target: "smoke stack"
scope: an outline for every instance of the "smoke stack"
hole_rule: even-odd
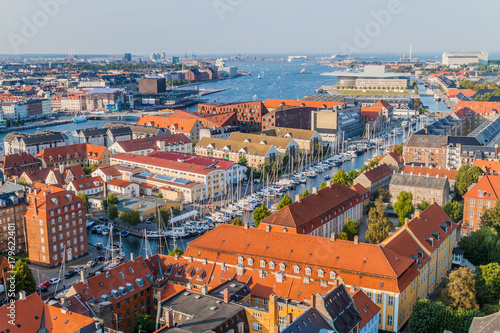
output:
[[[207,288],[208,287],[204,285],[204,286],[201,287],[201,291],[202,295],[206,295],[208,290]]]
[[[267,224],[265,230],[266,232],[270,232],[271,230],[271,225]]]
[[[336,233],[332,233],[330,239],[331,241],[335,241],[336,239]]]
[[[314,194],[318,194],[318,188],[317,187],[313,187],[312,189],[312,193]]]
[[[26,300],[26,292],[24,291],[20,291],[19,294],[19,300]]]

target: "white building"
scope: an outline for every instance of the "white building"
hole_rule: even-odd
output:
[[[65,133],[53,131],[42,131],[35,134],[19,133],[8,133],[4,140],[4,146],[7,155],[14,154],[20,152],[27,152],[34,156],[41,152],[43,149],[48,148],[65,146],[70,144],[68,136]]]
[[[109,191],[120,194],[124,194],[134,196],[139,196],[140,194],[140,187],[138,183],[134,183],[130,181],[115,178],[107,182],[107,187],[108,191]]]
[[[466,65],[474,63],[479,63],[483,65],[488,65],[488,59],[489,55],[487,51],[483,51],[479,52],[447,52],[443,53],[442,58],[442,65]]]
[[[16,121],[17,120],[23,120],[28,118],[28,104],[25,102],[9,102],[5,103],[2,103],[2,107],[3,119]]]

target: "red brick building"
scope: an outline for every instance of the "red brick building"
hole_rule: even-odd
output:
[[[481,228],[481,218],[485,209],[493,208],[498,200],[500,200],[500,176],[486,175],[480,179],[476,185],[475,185],[463,196],[464,200],[464,210],[462,228],[462,234],[467,234],[473,231],[475,231]]]
[[[5,253],[9,250],[13,250],[16,252],[25,252],[26,250],[25,238],[24,217],[26,209],[25,195],[23,191],[17,191],[15,192],[9,192],[0,194],[0,252]],[[14,249],[11,248],[12,242],[14,238]]]
[[[61,264],[62,258],[68,261],[82,256],[88,253],[87,241],[86,218],[85,208],[82,200],[72,193],[64,189],[35,182],[34,188],[30,188],[27,192],[28,207],[25,217],[26,231],[28,244],[29,258],[31,262],[42,266],[53,267]]]
[[[260,131],[262,128],[262,120],[264,115],[268,113],[268,111],[264,104],[260,101],[249,101],[251,102],[231,103],[202,103],[198,104],[198,112],[209,114],[219,114],[223,113],[236,112],[240,127],[242,132],[251,132]]]

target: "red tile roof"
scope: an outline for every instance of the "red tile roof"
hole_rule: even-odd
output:
[[[168,117],[164,116],[160,116],[142,115],[141,119],[137,120],[137,125],[142,125],[163,128],[173,131],[174,127],[176,133],[182,133],[189,134],[193,129],[198,121],[199,120],[188,117],[174,117],[172,116]]]
[[[492,102],[472,101],[458,101],[456,109],[467,108],[474,112],[482,115],[487,117],[492,115],[493,117],[494,113],[498,114],[500,110],[500,102]]]
[[[63,161],[86,158],[94,161],[100,159],[102,155],[107,149],[106,147],[85,143],[75,144],[64,146],[48,148],[44,149],[36,155],[36,157],[44,160],[46,164],[51,164],[49,163],[60,161],[59,157],[61,157]],[[53,158],[53,161],[50,159]]]
[[[373,183],[391,175],[393,174],[392,170],[384,163],[383,163],[369,170],[364,171],[363,173],[367,178],[369,181]]]
[[[222,225],[190,242],[183,256],[199,259],[205,258],[210,262],[224,262],[230,265],[238,265],[238,256],[254,259],[254,267],[260,267],[260,260],[275,261],[276,269],[270,269],[268,264],[266,270],[277,272],[282,270],[287,275],[305,277],[305,268],[309,267],[313,270],[309,278],[321,280],[329,278],[329,272],[333,270],[349,285],[399,292],[405,289],[415,278],[418,274],[417,267],[412,259],[399,255],[393,251],[377,245],[365,243],[354,244],[353,242],[340,240],[332,241],[328,238],[279,232],[267,232],[263,230],[252,228],[248,229],[230,225]],[[295,264],[302,266],[301,273],[294,273]],[[319,277],[319,269],[325,270],[325,278]],[[285,264],[284,270],[279,267],[281,263]]]
[[[129,181],[116,178],[115,178],[106,183],[108,184],[107,185],[119,187],[121,187],[123,188],[128,186],[133,183]]]
[[[77,192],[95,188],[102,187],[104,186],[104,182],[100,176],[93,176],[95,177],[82,178],[76,179],[69,183]]]
[[[358,311],[361,318],[361,322],[359,324],[359,330],[361,330],[373,317],[377,315],[381,308],[376,305],[362,290],[358,289],[351,296],[353,300],[357,311]]]
[[[453,180],[455,179],[455,176],[458,171],[457,169],[434,168],[431,167],[419,166],[405,165],[403,168],[403,173],[405,174],[422,175],[426,175],[430,177],[436,177],[436,176]]]
[[[340,206],[344,205],[346,210],[361,202],[360,195],[356,190],[347,187],[339,183],[334,183],[329,187],[319,190],[317,194],[312,194],[298,202],[295,202],[285,207],[266,218],[261,221],[259,228],[265,229],[266,224],[295,228],[303,226],[310,228],[308,225],[311,220],[329,213],[332,209],[337,210]],[[332,214],[332,218],[341,212]]]
[[[32,210],[30,214],[34,214],[35,202],[36,197],[36,205],[40,218],[49,218],[49,210],[67,205],[73,203],[82,202],[82,200],[74,194],[66,190],[61,188],[40,183],[33,183],[33,188],[29,188],[27,192],[27,196],[29,203],[28,210]]]
[[[396,152],[394,151],[389,153],[385,155],[383,155],[380,159],[381,163],[385,157],[390,156],[398,163],[401,163],[402,161],[402,157]]]
[[[156,151],[147,155],[151,157],[168,160],[182,160],[187,163],[190,163],[198,165],[203,166],[215,165],[218,169],[226,170],[236,164],[232,161],[221,159],[190,154],[175,152],[171,152]]]
[[[330,108],[344,104],[341,102],[336,102],[318,101],[296,100],[271,99],[267,99],[264,103],[267,108],[277,108],[284,105],[289,106],[299,106],[319,108]]]
[[[117,170],[115,166],[100,166],[97,170],[103,171],[104,175],[109,176],[118,177],[123,175]]]
[[[33,156],[27,152],[21,152],[17,153],[8,155],[5,155],[0,162],[0,165],[2,169],[8,169],[25,165],[32,164],[37,164],[41,165],[40,161]]]
[[[373,104],[372,106],[375,107],[392,108],[391,103],[390,105],[387,101],[383,100],[379,100],[379,101]]]

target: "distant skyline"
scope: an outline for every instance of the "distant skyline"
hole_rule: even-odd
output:
[[[204,55],[233,54],[251,55],[260,54],[308,54],[329,55],[337,53],[359,54],[384,53],[408,54],[411,43],[414,54],[486,50],[491,53],[500,52],[500,37],[497,33],[497,14],[500,8],[500,2],[493,0],[466,1],[462,0],[444,0],[432,2],[428,0],[362,0],[352,1],[318,0],[314,1],[282,0],[267,1],[259,0],[204,0],[166,1],[152,0],[145,2],[126,0],[85,1],[67,0],[42,0],[26,2],[0,0],[2,11],[0,22],[0,54],[68,54],[68,50],[74,50],[74,54],[121,54],[127,52],[137,55],[165,52],[167,56],[190,54]]]

